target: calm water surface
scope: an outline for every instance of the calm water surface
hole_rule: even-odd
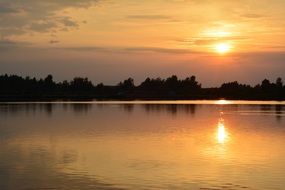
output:
[[[100,102],[64,103],[0,103],[0,190],[71,189],[187,189],[194,190],[203,189],[222,190],[226,189],[281,190],[285,189],[285,103],[275,102],[238,102],[216,101],[180,101],[176,102]]]

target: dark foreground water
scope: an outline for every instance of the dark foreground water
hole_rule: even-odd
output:
[[[187,101],[185,102],[114,102],[56,103],[12,103],[0,104],[0,190],[74,189],[187,189],[237,190],[242,189],[265,190],[285,190],[285,104],[274,102],[263,102]]]

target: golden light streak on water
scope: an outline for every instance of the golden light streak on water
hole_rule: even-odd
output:
[[[224,144],[228,139],[228,132],[227,132],[224,124],[224,120],[221,118],[218,123],[217,134],[217,140],[219,144]]]

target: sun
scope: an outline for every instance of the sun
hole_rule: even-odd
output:
[[[214,47],[215,51],[220,54],[225,54],[229,52],[232,48],[232,46],[228,43],[217,43],[219,44],[215,44]]]

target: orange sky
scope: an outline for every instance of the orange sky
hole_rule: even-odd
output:
[[[284,74],[285,46],[285,16],[283,12],[285,7],[285,1],[279,0],[261,0],[257,1],[247,0],[234,1],[224,0],[213,1],[209,0],[151,0],[139,1],[123,0],[119,1],[109,0],[86,0],[74,1],[34,0],[18,1],[0,0],[0,67],[1,73],[11,73],[41,77],[50,73],[54,75],[57,80],[70,79],[75,76],[87,76],[96,83],[101,82],[108,84],[113,84],[131,75],[138,83],[147,77],[165,77],[175,74],[182,78],[193,74],[206,86],[214,86],[227,81],[237,80],[251,84],[255,84],[266,78],[273,80]]]

